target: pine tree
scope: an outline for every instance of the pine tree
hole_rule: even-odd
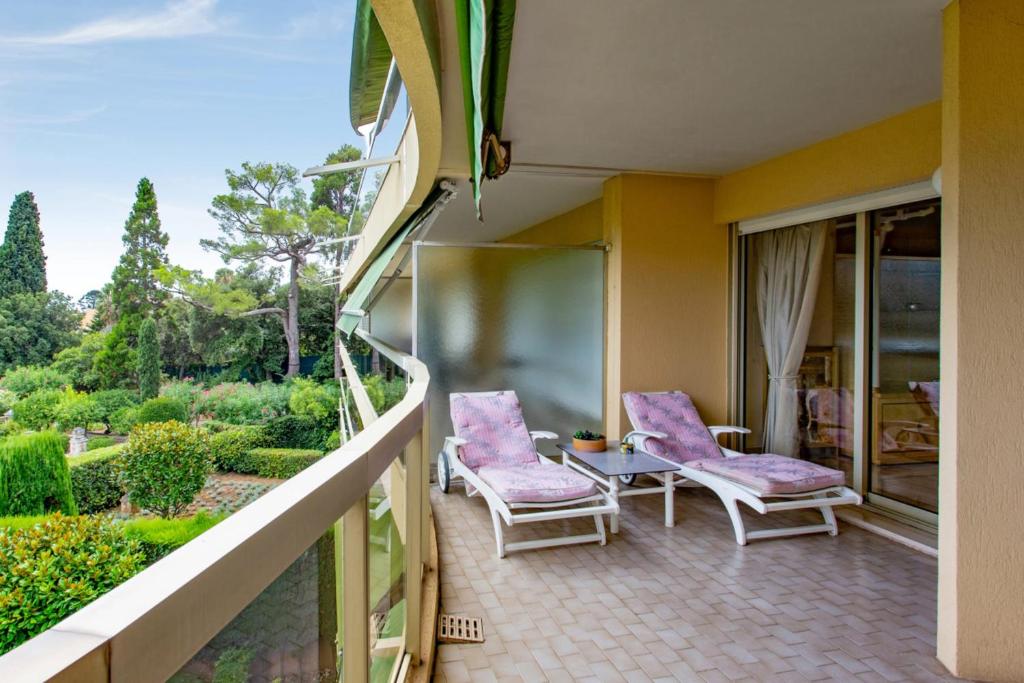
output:
[[[3,245],[0,249],[0,298],[22,293],[40,293],[46,291],[45,256],[43,252],[43,240],[39,225],[39,212],[32,192],[25,191],[16,196],[10,210],[8,225]]]
[[[142,178],[138,184],[135,201],[125,225],[122,240],[126,249],[113,273],[112,304],[118,316],[145,316],[155,313],[168,295],[158,284],[155,273],[158,269],[168,264],[166,252],[169,237],[162,231],[157,208],[157,201],[153,184],[146,178]]]
[[[137,370],[139,390],[141,399],[145,400],[156,397],[159,393],[160,377],[160,352],[157,334],[157,326],[153,318],[145,318],[140,327],[137,359],[138,361]]]

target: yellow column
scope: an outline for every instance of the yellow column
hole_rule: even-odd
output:
[[[614,439],[629,431],[629,423],[621,404],[622,391],[657,391],[679,389],[689,393],[710,425],[724,420],[727,414],[729,299],[728,229],[713,222],[714,183],[712,179],[630,174],[610,178],[604,186],[603,209],[604,239],[609,245],[606,280],[606,431]]]
[[[941,412],[938,656],[957,675],[995,681],[1024,681],[1024,539],[1019,531],[1024,509],[1021,484],[1024,480],[1024,278],[1020,276],[1024,253],[1024,3],[1019,0],[962,0],[949,5],[944,14],[943,115],[943,257],[941,355]]]

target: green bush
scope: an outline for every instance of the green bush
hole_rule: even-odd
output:
[[[254,655],[251,649],[234,647],[223,651],[215,664],[212,683],[246,683],[250,680],[249,671]]]
[[[109,418],[109,426],[111,431],[116,434],[123,435],[127,435],[138,422],[139,408],[133,407],[125,407],[117,410],[112,413]]]
[[[178,514],[191,502],[203,487],[210,467],[209,438],[205,431],[174,421],[138,425],[132,430],[127,447],[122,456],[122,482],[132,502],[165,518]]]
[[[112,389],[96,392],[90,395],[96,404],[101,417],[97,420],[106,424],[109,429],[113,429],[112,421],[114,414],[123,409],[135,407],[139,402],[137,393],[123,389]],[[128,425],[127,433],[132,425]]]
[[[307,416],[286,415],[270,420],[264,427],[268,446],[276,448],[293,448],[322,450],[329,434],[330,429],[326,429],[315,420]]]
[[[91,424],[102,421],[103,416],[100,408],[92,397],[87,394],[66,389],[56,409],[55,414],[57,424],[62,431],[69,431],[77,427],[87,428]]]
[[[65,395],[63,391],[56,389],[40,389],[19,400],[13,407],[14,419],[26,427],[37,431],[46,429],[52,426],[57,419],[58,409]]]
[[[324,447],[324,451],[331,452],[340,448],[341,443],[340,440],[340,434],[339,430],[335,430],[330,433],[325,442]]]
[[[189,412],[185,404],[175,399],[163,397],[146,400],[138,409],[137,424],[159,423],[173,420],[182,423],[188,423],[190,419]]]
[[[9,371],[0,382],[0,387],[13,392],[21,399],[42,389],[61,389],[71,384],[69,378],[51,367],[23,366]]]
[[[0,415],[6,414],[8,411],[12,409],[14,405],[18,400],[18,396],[12,391],[6,389],[0,388]]]
[[[170,380],[162,385],[160,389],[160,396],[178,400],[185,404],[191,416],[195,416],[196,412],[195,408],[196,402],[202,391],[201,386],[189,380]]]
[[[222,421],[238,424],[252,424],[264,422],[287,413],[289,396],[291,389],[289,385],[266,382],[254,385],[243,382],[224,382],[202,392],[196,397],[195,410],[196,414]]]
[[[160,386],[160,350],[156,322],[151,318],[146,318],[140,326],[138,339],[137,360],[137,373],[140,396],[144,400],[158,397]]]
[[[236,463],[236,472],[270,478],[290,478],[324,456],[323,451],[310,449],[268,448],[256,448],[248,451]]]
[[[337,422],[339,413],[339,400],[337,387],[330,385],[320,385],[312,381],[300,378],[292,381],[292,392],[289,399],[289,407],[293,415],[309,417],[316,420],[318,424],[333,424]]]
[[[148,563],[154,562],[180,547],[214,526],[225,518],[225,515],[214,515],[204,512],[200,512],[191,517],[178,519],[138,518],[125,522],[124,528],[126,537],[136,540],[140,543]]]
[[[233,428],[213,434],[210,439],[210,445],[212,460],[216,469],[223,472],[241,472],[238,468],[240,464],[246,462],[246,454],[252,449],[267,446],[267,437],[262,428],[258,426],[237,426]]]
[[[56,354],[50,368],[67,378],[72,386],[78,390],[91,391],[99,386],[99,377],[93,368],[95,357],[104,346],[105,342],[105,333],[99,332],[93,332],[83,336],[79,345],[61,350]]]
[[[92,451],[116,445],[119,443],[113,436],[98,436],[88,439],[86,449],[88,451]]]
[[[114,507],[118,505],[124,493],[119,476],[119,458],[127,444],[117,444],[91,450],[86,454],[69,459],[71,487],[78,510],[83,514],[100,512]],[[93,439],[90,444],[100,439]]]
[[[144,556],[138,540],[126,538],[117,524],[102,517],[53,515],[22,529],[0,529],[0,653],[11,649],[52,626],[140,571],[144,566]]]
[[[65,455],[67,438],[55,432],[39,432],[10,437],[0,442],[0,516],[15,515],[36,515],[59,510],[67,514],[77,514],[77,509],[73,496],[68,465]]]
[[[403,378],[397,377],[389,381],[379,374],[372,374],[363,378],[363,383],[375,410],[378,414],[382,414],[401,401],[406,392],[407,386]]]
[[[10,420],[0,420],[0,438],[2,438],[23,433],[26,429],[24,426],[12,419]]]

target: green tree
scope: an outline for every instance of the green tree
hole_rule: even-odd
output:
[[[16,294],[41,293],[46,291],[46,258],[43,252],[43,240],[40,228],[40,217],[33,193],[27,191],[16,195],[10,210],[8,224],[3,245],[0,249],[0,298]]]
[[[78,331],[81,315],[75,308],[69,297],[59,292],[44,292],[34,293],[19,293],[0,299],[0,373],[20,365],[48,365],[56,353],[75,344],[78,339]]]
[[[312,208],[304,192],[299,186],[299,174],[295,168],[287,164],[243,163],[240,172],[226,170],[226,178],[231,192],[214,197],[210,213],[220,224],[222,235],[218,240],[202,240],[203,247],[220,254],[226,261],[257,262],[267,259],[288,265],[287,306],[282,308],[275,306],[250,309],[239,315],[268,315],[280,318],[288,350],[287,376],[295,376],[299,370],[299,325],[300,273],[308,258],[322,248],[319,242],[342,235],[345,220],[327,207]]]
[[[135,201],[124,227],[122,239],[125,249],[112,276],[111,300],[114,308],[119,316],[130,315],[139,316],[136,324],[141,324],[142,316],[154,314],[168,296],[157,280],[156,271],[168,264],[166,252],[169,237],[162,231],[157,206],[157,200],[153,184],[145,177],[138,182]],[[132,336],[137,333],[134,329]]]
[[[165,303],[162,316],[157,320],[158,336],[162,366],[176,369],[178,379],[182,379],[191,368],[202,364],[203,360],[193,345],[190,336],[192,316],[196,309],[180,298],[172,298]]]
[[[140,326],[137,359],[138,363],[137,368],[138,382],[141,400],[145,400],[156,397],[159,393],[160,383],[160,352],[157,334],[157,326],[153,318],[146,318]]]
[[[136,316],[125,316],[114,326],[104,339],[104,347],[95,355],[93,369],[100,389],[134,388],[136,380],[137,355],[133,344],[137,336],[138,324]]]
[[[100,381],[94,369],[95,358],[105,346],[105,334],[98,332],[90,332],[83,336],[79,344],[64,349],[57,353],[51,366],[55,370],[70,379],[75,389],[81,391],[92,391],[98,388]]]
[[[350,171],[321,176],[313,180],[314,187],[311,197],[311,202],[314,207],[327,207],[346,220],[346,236],[350,235],[357,226],[352,221],[358,202],[359,181],[362,176],[362,171]],[[334,378],[340,378],[342,374],[341,347],[341,339],[337,324],[340,317],[342,307],[340,278],[335,287],[333,306],[332,342],[334,361]],[[361,158],[361,152],[356,147],[346,144],[326,157],[325,165],[354,161]],[[339,241],[333,247],[333,276],[337,277],[353,241]]]

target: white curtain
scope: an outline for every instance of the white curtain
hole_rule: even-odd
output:
[[[766,452],[795,457],[799,449],[799,418],[798,374],[806,346],[815,305],[830,221],[820,221],[761,233],[755,236],[755,248],[758,261],[757,282],[757,305],[769,376],[769,382],[764,429],[764,447]]]

